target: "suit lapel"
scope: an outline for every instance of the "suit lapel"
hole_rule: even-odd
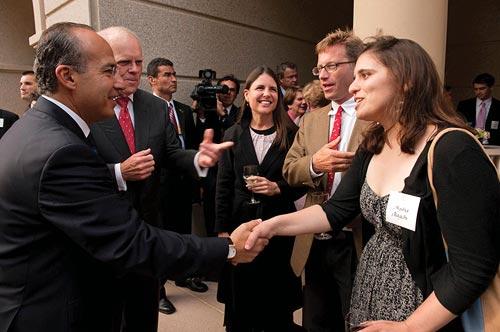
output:
[[[127,158],[131,155],[130,151],[117,118],[114,115],[112,118],[105,120],[95,124],[97,126],[101,128],[101,129],[108,139],[112,146],[114,146],[121,156]]]
[[[141,96],[140,89],[134,95],[134,100],[133,104],[134,108],[134,118],[135,138],[135,142],[136,152],[143,150],[147,147],[149,134],[149,118],[148,110],[150,106]]]
[[[329,129],[329,125],[330,119],[328,114],[331,109],[331,104],[325,107],[316,111],[317,112],[321,112],[317,115],[319,119],[315,119],[310,123],[314,126],[310,128],[308,133],[310,136],[310,141],[308,138],[308,141],[312,142],[312,147],[313,145],[312,151],[317,151],[323,146],[328,143],[328,141],[330,134]]]
[[[351,152],[355,152],[362,139],[362,133],[369,123],[369,122],[361,120],[360,120],[356,118],[355,121],[349,141],[348,145],[347,146],[347,151]]]
[[[181,127],[181,133],[184,134],[185,134],[185,113],[184,111],[177,101],[174,100],[174,104],[176,113],[178,118],[180,129]]]
[[[240,150],[242,157],[243,165],[259,165],[258,161],[251,137],[250,131],[249,127],[244,127],[241,136],[241,141]]]

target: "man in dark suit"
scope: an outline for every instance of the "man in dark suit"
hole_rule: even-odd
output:
[[[180,146],[174,126],[167,114],[168,105],[165,101],[139,88],[143,59],[141,43],[137,36],[131,31],[123,27],[111,27],[98,32],[110,45],[113,51],[119,74],[126,84],[122,94],[127,97],[117,101],[119,105],[115,106],[115,117],[95,124],[91,129],[99,153],[115,172],[118,188],[125,190],[133,205],[146,222],[156,226],[162,226],[160,210],[161,201],[160,192],[161,169],[167,167],[172,170],[194,177],[206,175],[207,169],[203,169],[199,153],[194,150],[185,150]],[[125,287],[133,286],[134,292],[125,293],[124,312],[126,331],[156,331],[157,327],[159,294],[160,286],[165,280],[158,280],[138,275],[130,275],[123,279]],[[178,188],[167,188],[175,194]],[[176,308],[169,307],[170,312]]]
[[[14,123],[16,121],[20,118],[17,114],[4,110],[0,109],[0,139]]]
[[[227,239],[204,239],[160,230],[143,222],[126,198],[116,190],[116,184],[103,160],[94,150],[89,125],[93,123],[113,116],[114,100],[126,84],[115,73],[116,64],[110,46],[88,26],[74,23],[58,23],[45,30],[38,43],[35,59],[35,70],[42,96],[38,101],[0,141],[0,155],[10,155],[0,159],[0,331],[39,331],[43,332],[94,331],[117,331],[120,327],[121,312],[117,310],[116,294],[131,291],[117,288],[116,277],[131,272],[162,279],[179,277],[194,273],[208,273],[222,268],[231,251]],[[243,250],[244,242],[255,222],[244,226],[232,239],[236,252],[233,263],[248,261],[257,253]],[[200,147],[200,162],[211,164],[225,146],[205,142]]]
[[[167,103],[165,114],[174,125],[176,134],[182,149],[196,149],[199,143],[195,127],[192,110],[189,106],[173,100],[173,95],[177,90],[176,73],[172,62],[165,58],[155,58],[147,65],[147,78],[154,95]],[[197,183],[192,177],[177,170],[168,164],[161,168],[160,185],[160,193],[161,205],[160,209],[162,228],[184,234],[191,234],[192,210],[192,205],[194,188]],[[209,287],[198,278],[194,277],[176,281],[177,286],[186,287],[197,292],[206,292]],[[166,297],[165,287],[161,284],[159,308],[160,312],[167,314],[175,313],[175,307]]]
[[[495,145],[500,145],[500,130],[499,126],[500,120],[500,101],[492,97],[492,88],[495,83],[495,79],[491,74],[483,73],[476,76],[473,81],[473,85],[474,93],[476,97],[458,102],[457,110],[465,119],[471,127],[478,128],[488,131],[490,133],[490,137],[488,140],[488,144]]]

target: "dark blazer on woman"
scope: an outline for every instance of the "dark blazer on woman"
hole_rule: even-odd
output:
[[[236,323],[256,327],[269,325],[276,317],[299,308],[301,300],[301,288],[300,279],[296,277],[291,269],[289,261],[293,245],[293,237],[276,237],[271,240],[269,244],[253,263],[228,268],[219,284],[218,300],[226,304],[226,324]],[[287,150],[280,150],[277,145],[272,145],[259,167],[259,175],[277,183],[281,191],[280,195],[270,196],[255,194],[260,203],[257,207],[247,204],[251,196],[245,185],[243,177],[243,165],[259,165],[253,145],[248,125],[235,124],[225,132],[224,141],[231,141],[235,143],[233,149],[225,151],[220,161],[216,193],[216,232],[231,232],[240,224],[257,217],[265,219],[281,214],[295,211],[294,201],[305,193],[302,190],[290,187],[283,178],[282,169]],[[296,130],[290,129],[288,139],[291,145]]]

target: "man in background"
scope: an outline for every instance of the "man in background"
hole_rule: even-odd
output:
[[[462,115],[470,126],[474,128],[478,128],[489,132],[490,136],[488,140],[488,144],[495,145],[500,145],[500,130],[499,126],[500,120],[500,100],[496,99],[492,97],[493,87],[495,83],[495,79],[490,73],[483,73],[476,76],[472,82],[475,98],[460,101],[457,107],[457,111]]]
[[[188,106],[173,99],[173,95],[177,90],[177,80],[173,62],[165,58],[155,58],[147,65],[147,78],[154,95],[164,100],[167,104],[166,114],[173,126],[182,149],[196,149],[199,144],[194,122],[192,109]],[[184,234],[191,234],[193,193],[197,182],[187,173],[179,172],[173,165],[167,164],[160,171],[160,208],[162,228]],[[194,277],[175,281],[177,286],[186,287],[197,292],[206,292],[209,288],[198,278]],[[161,284],[159,308],[160,312],[167,314],[175,312],[175,306],[167,299],[165,287]]]
[[[296,64],[287,61],[280,64],[277,68],[277,74],[279,81],[280,85],[280,89],[283,97],[285,95],[286,89],[298,85],[298,75],[297,68]]]
[[[20,87],[19,85],[21,99],[27,103],[27,110],[32,106],[32,102],[36,101],[38,97],[38,93],[37,91],[38,85],[36,81],[34,72],[30,70],[22,72],[20,80]]]

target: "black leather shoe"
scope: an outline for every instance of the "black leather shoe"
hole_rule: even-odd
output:
[[[176,309],[172,302],[166,298],[162,298],[159,302],[159,310],[161,313],[168,314],[172,314],[177,311],[176,310]]]
[[[192,291],[197,292],[201,292],[199,293],[205,292],[208,290],[208,286],[204,283],[198,278],[188,278],[188,279],[175,282],[175,285],[181,287],[186,287]]]

